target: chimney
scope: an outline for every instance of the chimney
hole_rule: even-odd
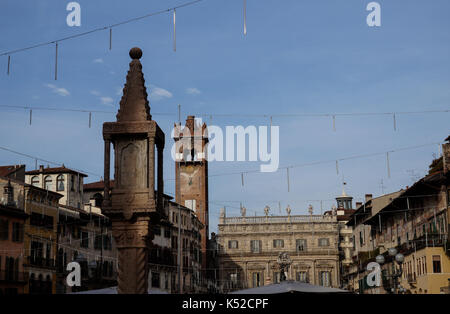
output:
[[[446,138],[447,143],[442,144],[443,162],[443,166],[444,174],[446,174],[450,172],[450,136]]]
[[[362,202],[356,202],[356,209],[360,207],[362,204]]]
[[[371,200],[372,198],[372,194],[365,194],[365,202],[367,202]]]
[[[39,167],[39,171],[42,172],[43,172],[44,168],[44,165],[40,165]]]

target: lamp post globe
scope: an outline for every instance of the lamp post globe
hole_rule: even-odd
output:
[[[396,263],[402,264],[404,261],[404,255],[400,253],[399,253],[395,255],[395,260],[398,262]]]
[[[380,254],[381,255],[376,256],[376,262],[381,265],[382,264],[384,264],[385,260],[384,256]]]
[[[390,256],[395,256],[397,253],[397,249],[395,248],[390,248],[389,247],[388,252]]]

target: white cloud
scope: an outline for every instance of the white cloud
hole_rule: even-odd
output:
[[[173,94],[167,90],[153,85],[150,85],[150,98],[153,100],[160,100],[164,98],[172,98]]]
[[[100,92],[96,90],[94,90],[90,91],[91,94],[96,96],[100,96],[102,94]]]
[[[196,95],[201,94],[201,91],[199,89],[195,88],[187,88],[186,91],[186,93],[192,95]]]
[[[109,97],[100,97],[100,99],[102,103],[102,104],[107,105],[108,105],[112,104],[113,100],[113,98]]]
[[[43,85],[49,88],[55,93],[56,93],[61,96],[66,96],[70,95],[70,93],[67,89],[58,87],[53,84],[45,84]]]
[[[101,58],[96,58],[98,59],[94,59],[93,62],[94,63],[103,63],[103,59]]]
[[[122,95],[123,91],[123,88],[122,87],[117,87],[116,94],[117,95]]]

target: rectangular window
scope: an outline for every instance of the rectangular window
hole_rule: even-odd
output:
[[[102,239],[103,239],[102,235],[96,235],[95,238],[94,245],[94,249],[97,250],[101,250],[102,248]]]
[[[89,237],[88,232],[81,232],[81,247],[84,248],[89,248]]]
[[[23,233],[24,235],[23,228],[23,224],[22,224],[15,222],[13,224],[13,228],[12,241],[17,242],[23,242]]]
[[[284,240],[280,239],[274,239],[273,242],[273,247],[276,248],[283,248],[284,246]]]
[[[322,247],[329,246],[329,239],[327,238],[320,238],[319,241],[319,246]]]
[[[440,255],[433,255],[432,260],[433,258],[433,273],[441,273],[441,262]]]
[[[296,248],[298,252],[301,251],[306,251],[307,246],[305,245],[307,244],[306,239],[297,239],[296,242]]]
[[[170,238],[171,236],[171,232],[169,228],[167,228],[169,227],[165,228],[164,233],[164,237],[166,238]]]
[[[152,272],[151,275],[152,273],[152,278],[151,283],[152,281],[152,287],[160,288],[160,274],[156,272]]]
[[[0,240],[8,240],[9,238],[9,221],[6,219],[0,219]]]
[[[253,253],[260,253],[261,251],[261,240],[251,240],[250,245],[252,254]]]
[[[238,249],[238,241],[236,240],[231,240],[229,241],[228,242],[228,248],[231,249]]]
[[[299,271],[301,272],[297,272],[297,281],[305,283],[308,283],[308,276],[306,271]]]
[[[359,232],[360,238],[360,246],[363,246],[364,242],[362,231]]]

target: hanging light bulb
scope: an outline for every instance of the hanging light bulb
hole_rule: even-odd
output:
[[[246,0],[243,0],[243,23],[244,21],[243,25],[243,29],[244,37],[247,33],[246,20]]]
[[[173,12],[173,49],[175,53],[176,51],[176,10],[174,7]]]
[[[58,64],[58,42],[55,42],[55,80],[57,80],[57,76]]]

